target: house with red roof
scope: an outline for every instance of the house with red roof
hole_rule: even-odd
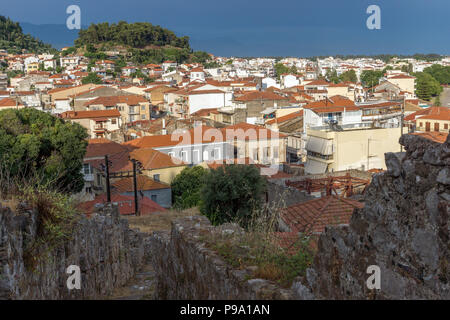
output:
[[[87,129],[90,138],[106,138],[112,140],[120,140],[121,138],[119,131],[121,124],[121,115],[119,111],[115,109],[110,110],[100,110],[78,111],[67,111],[60,114],[61,117],[72,122],[78,123]]]
[[[134,196],[129,196],[118,194],[111,194],[111,202],[118,204],[119,213],[124,216],[136,214]],[[154,213],[163,212],[167,210],[161,206],[147,197],[146,196],[138,195],[138,206],[139,214],[142,216],[150,215]],[[100,204],[105,204],[107,201],[107,197],[105,193],[96,197],[91,201],[83,202],[78,205],[78,209],[84,213],[89,216],[96,212],[96,207]]]
[[[411,130],[422,132],[429,132],[433,131],[435,132],[450,133],[450,107],[433,106],[410,114],[404,118],[404,120]]]

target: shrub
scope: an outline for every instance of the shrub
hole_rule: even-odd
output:
[[[261,176],[258,168],[254,166],[244,165],[225,165],[210,171],[206,177],[202,195],[202,213],[208,217],[212,224],[216,225],[228,222],[237,222],[242,226],[246,228],[251,219],[253,212],[261,207],[262,199],[265,189],[265,179]]]
[[[200,205],[201,197],[201,193],[204,183],[204,179],[207,173],[206,169],[199,166],[195,166],[195,167],[183,169],[175,178],[171,184],[174,206],[177,209],[186,209],[194,207]]]

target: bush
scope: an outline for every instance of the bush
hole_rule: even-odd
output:
[[[204,183],[204,179],[207,173],[206,169],[199,166],[195,166],[195,167],[183,169],[175,178],[171,184],[172,191],[173,197],[174,207],[181,210],[191,208],[200,205],[201,199],[201,193]]]
[[[201,209],[202,213],[208,217],[212,224],[216,225],[228,222],[238,222],[242,227],[246,228],[251,220],[253,212],[261,207],[262,199],[265,189],[265,179],[261,176],[258,168],[254,166],[244,165],[225,165],[210,171],[206,177],[202,195],[202,205]]]
[[[30,108],[0,111],[0,193],[5,191],[15,183],[20,183],[39,177],[39,183],[46,184],[50,182],[61,191],[77,193],[84,187],[84,180],[81,172],[83,158],[85,154],[87,143],[86,139],[88,136],[86,130],[78,124],[70,123],[46,113]]]

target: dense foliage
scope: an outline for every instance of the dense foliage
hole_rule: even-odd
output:
[[[22,29],[19,23],[14,22],[10,19],[0,15],[0,49],[6,50],[10,53],[21,53],[23,48],[27,51],[36,53],[51,52],[57,51],[50,46],[52,45],[45,44],[41,41],[35,38],[28,34],[24,35]]]
[[[79,30],[79,38],[75,41],[75,45],[80,46],[88,44],[98,44],[107,42],[111,42],[115,44],[123,45],[137,48],[141,48],[152,45],[159,46],[164,46],[166,45],[181,48],[185,48],[189,49],[189,39],[187,36],[181,37],[177,37],[174,32],[159,26],[155,26],[150,23],[145,22],[141,22],[129,24],[125,21],[121,21],[116,24],[110,24],[106,22],[98,24],[92,24],[86,29]]]
[[[206,177],[202,195],[202,213],[206,215],[213,224],[220,224],[228,222],[238,222],[245,228],[251,220],[254,212],[260,209],[263,195],[265,191],[265,179],[261,176],[258,168],[254,166],[242,165],[225,165],[210,171]]]
[[[360,78],[361,82],[364,87],[372,87],[379,84],[379,80],[384,74],[384,70],[382,71],[364,70],[361,74]]]
[[[337,75],[337,71],[334,69],[329,69],[326,74],[325,77],[327,80],[336,84],[342,82],[351,82],[356,83],[358,80],[356,73],[354,70],[350,70],[343,73],[339,76]]]
[[[36,179],[40,179],[35,183],[44,184],[50,183],[58,190],[76,193],[80,191],[84,185],[83,176],[81,172],[83,158],[85,154],[87,144],[86,140],[88,136],[85,129],[77,124],[70,123],[46,113],[31,108],[0,110],[0,174],[2,183],[21,183]]]
[[[204,180],[207,173],[206,169],[199,166],[195,166],[195,167],[183,169],[180,174],[178,174],[172,182],[171,185],[173,196],[174,207],[178,209],[185,209],[193,207],[200,205],[201,199],[201,192],[204,184]]]
[[[102,80],[96,73],[92,72],[87,76],[82,79],[82,84],[86,84],[90,83],[97,84],[101,84],[103,82]]]
[[[435,64],[430,67],[424,69],[424,72],[430,74],[434,78],[441,84],[450,84],[450,66],[444,66],[436,64]]]
[[[431,74],[424,72],[420,72],[413,74],[416,78],[416,95],[421,99],[425,100],[430,101],[432,97],[438,96],[443,90],[439,83]]]

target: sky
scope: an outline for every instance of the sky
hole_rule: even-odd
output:
[[[196,50],[204,50],[216,55],[235,56],[304,56],[346,54],[402,54],[429,53],[450,54],[450,0],[256,0],[79,0],[0,0],[0,15],[5,15],[16,21],[37,24],[65,24],[67,19],[66,8],[74,4],[81,8],[81,24],[87,26],[91,23],[124,21],[131,22],[145,21],[173,30],[179,36],[186,35],[190,37],[191,46]],[[369,5],[378,5],[381,10],[381,30],[369,30],[365,24],[369,16],[366,11]]]

